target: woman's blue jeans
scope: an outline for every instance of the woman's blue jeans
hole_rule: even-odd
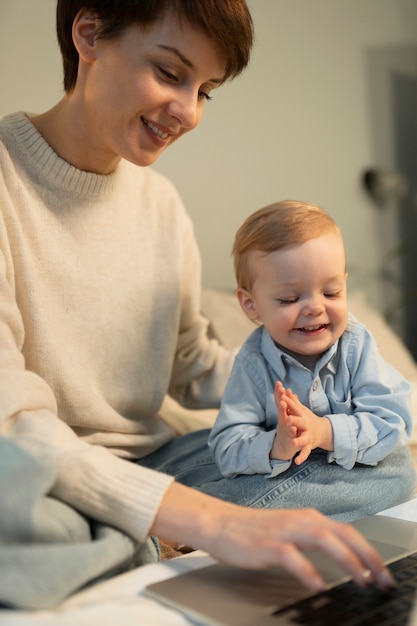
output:
[[[234,478],[224,478],[217,469],[207,445],[208,430],[200,430],[174,439],[159,450],[139,461],[141,465],[172,475],[179,482],[221,499],[245,506],[257,508],[293,508],[312,507],[338,521],[351,521],[370,515],[408,500],[416,493],[416,474],[408,447],[402,447],[375,466],[356,465],[353,469],[347,470],[334,463],[328,464],[325,452],[315,451],[300,467],[294,464],[282,474],[272,478],[261,475],[241,475]]]

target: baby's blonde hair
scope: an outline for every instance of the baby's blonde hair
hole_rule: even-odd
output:
[[[249,216],[237,231],[232,251],[236,278],[238,287],[250,290],[254,280],[254,271],[250,263],[250,252],[255,250],[268,253],[293,245],[304,243],[309,240],[318,237],[331,230],[341,236],[340,230],[334,219],[320,207],[315,205],[293,200],[287,200],[272,204],[260,209]]]

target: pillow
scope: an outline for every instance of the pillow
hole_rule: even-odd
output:
[[[229,349],[233,349],[240,346],[248,336],[257,326],[247,318],[241,309],[235,293],[231,291],[208,289],[204,289],[202,293],[201,304],[201,309],[202,313],[210,322],[209,330],[212,336]]]
[[[362,292],[356,291],[348,295],[349,306],[350,310],[360,322],[366,325],[368,329],[372,334],[376,342],[383,357],[390,363],[407,379],[417,378],[417,364],[411,353],[406,347],[399,337],[391,328],[382,315],[369,305],[366,301],[365,295]]]

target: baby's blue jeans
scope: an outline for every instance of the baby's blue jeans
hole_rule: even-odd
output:
[[[387,457],[376,466],[357,465],[349,471],[334,463],[328,464],[325,452],[315,451],[299,466],[294,464],[282,474],[272,478],[261,475],[241,475],[234,478],[224,478],[217,469],[207,445],[208,430],[200,430],[175,439],[159,450],[139,461],[141,465],[172,475],[179,482],[221,499],[245,506],[257,508],[291,508],[312,507],[336,520],[349,522],[381,511],[410,499],[416,492],[416,474],[408,447],[402,447]]]

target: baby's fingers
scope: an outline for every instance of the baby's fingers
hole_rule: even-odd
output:
[[[301,465],[310,455],[312,450],[311,446],[307,445],[301,447],[299,452],[297,456],[294,459],[294,463],[297,465]],[[293,441],[294,445],[296,440],[294,439]]]

